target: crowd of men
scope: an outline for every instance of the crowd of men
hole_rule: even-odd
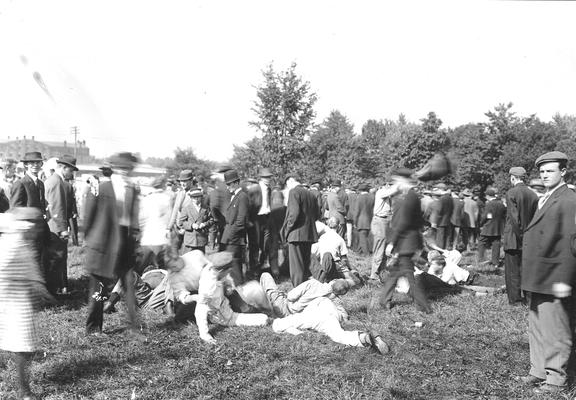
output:
[[[408,168],[393,169],[388,180],[373,188],[366,183],[346,189],[338,179],[328,183],[320,179],[304,183],[296,173],[279,179],[267,168],[262,168],[257,179],[243,179],[232,166],[222,166],[207,180],[186,169],[174,179],[156,178],[145,196],[129,178],[138,160],[130,152],[113,155],[86,192],[83,208],[86,266],[90,279],[87,333],[101,333],[104,312],[110,310],[110,287],[121,285],[131,327],[137,330],[138,278],[149,269],[168,269],[167,283],[172,275],[172,289],[166,291],[166,303],[196,304],[195,314],[202,339],[214,343],[206,325],[208,321],[225,325],[264,325],[270,322],[266,315],[278,318],[272,328],[277,332],[293,332],[302,329],[315,329],[342,343],[376,348],[379,352],[386,352],[382,339],[367,332],[344,332],[338,324],[343,314],[338,310],[337,297],[364,280],[347,259],[349,249],[371,257],[371,271],[366,280],[375,284],[375,296],[386,311],[393,307],[392,296],[400,277],[407,278],[416,307],[424,313],[434,312],[421,281],[415,278],[415,260],[426,250],[436,249],[442,252],[477,250],[476,267],[499,268],[502,246],[508,303],[515,306],[528,304],[531,371],[521,380],[541,392],[560,391],[566,386],[568,358],[572,347],[572,291],[576,261],[573,243],[576,233],[576,194],[564,182],[568,157],[560,152],[550,152],[535,160],[541,178],[528,181],[525,169],[516,165],[509,168],[510,188],[504,196],[491,186],[484,190],[452,187],[436,179],[435,185]],[[13,172],[13,162],[3,163],[0,198],[4,211],[18,207],[37,207],[45,216],[46,230],[35,243],[49,292],[66,296],[67,288],[67,243],[77,214],[73,183],[76,160],[65,154],[57,159],[54,171],[41,179],[42,155],[31,151],[21,159],[26,172],[19,178]],[[266,295],[271,313],[245,316],[247,309],[236,302],[227,287],[239,289],[253,280],[260,280],[259,289]],[[299,296],[282,294],[274,282],[285,273]],[[250,304],[250,295],[245,295],[243,301]],[[308,299],[297,307],[300,298]]]

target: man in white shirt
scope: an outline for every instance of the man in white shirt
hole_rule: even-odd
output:
[[[386,260],[385,252],[386,246],[387,234],[392,216],[392,196],[399,192],[397,186],[386,184],[376,191],[375,196],[374,209],[374,213],[371,225],[371,231],[373,235],[373,247],[372,266],[369,279],[374,280],[379,280],[378,273],[385,264]]]

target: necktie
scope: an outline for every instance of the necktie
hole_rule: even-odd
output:
[[[551,192],[546,192],[539,200],[538,205],[538,209],[541,209],[550,196],[551,194]]]

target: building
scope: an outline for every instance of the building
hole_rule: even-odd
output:
[[[25,153],[35,151],[39,151],[45,159],[56,157],[66,154],[74,155],[77,159],[77,163],[90,163],[94,161],[94,157],[90,155],[90,150],[85,141],[78,141],[75,148],[74,143],[70,143],[66,141],[61,142],[43,141],[36,141],[34,135],[29,138],[23,136],[22,138],[16,137],[14,140],[9,137],[4,141],[0,141],[0,159],[13,159],[18,160],[22,159]]]

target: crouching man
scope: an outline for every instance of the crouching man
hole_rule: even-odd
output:
[[[341,322],[347,319],[348,315],[339,296],[344,295],[351,285],[344,279],[337,279],[327,283],[322,283],[312,278],[302,283],[287,293],[280,290],[271,275],[263,272],[260,282],[268,297],[274,313],[278,318],[273,321],[272,326],[275,333],[285,332],[297,335],[308,329],[323,333],[336,343],[357,347],[369,347],[383,355],[389,352],[389,345],[378,335],[363,331],[345,331],[341,326]]]
[[[209,331],[208,322],[224,326],[265,326],[268,322],[267,314],[257,313],[251,314],[234,312],[226,295],[226,288],[233,288],[232,280],[228,273],[228,269],[232,266],[233,256],[231,252],[221,252],[213,254],[207,257],[199,250],[194,250],[187,254],[186,263],[181,257],[169,263],[171,270],[169,277],[175,300],[185,305],[196,304],[194,314],[199,331],[200,338],[211,345],[217,343]],[[197,294],[193,293],[197,282]]]

